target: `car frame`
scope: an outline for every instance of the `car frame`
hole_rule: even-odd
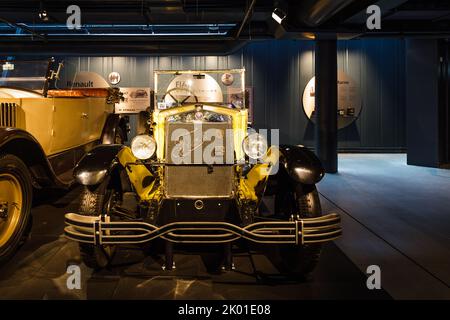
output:
[[[245,241],[271,247],[275,252],[273,261],[281,269],[291,274],[304,275],[312,271],[317,262],[322,243],[333,240],[341,235],[340,216],[334,213],[322,215],[319,198],[315,185],[325,175],[319,159],[305,147],[297,145],[268,145],[257,159],[251,158],[249,149],[241,146],[252,143],[250,137],[256,134],[248,128],[248,109],[231,107],[222,101],[218,103],[200,101],[195,92],[209,92],[212,83],[208,75],[232,74],[242,80],[236,87],[244,93],[245,72],[241,69],[231,70],[159,71],[155,74],[172,74],[178,86],[171,89],[169,84],[163,95],[159,87],[155,87],[155,105],[162,105],[169,94],[172,107],[154,108],[147,114],[147,131],[134,138],[131,146],[102,145],[95,148],[79,162],[75,170],[78,181],[85,186],[78,212],[66,214],[65,236],[79,243],[81,256],[85,264],[96,269],[107,267],[110,263],[118,245],[146,245],[161,239],[165,242],[165,260],[164,269],[171,270],[173,266],[173,243],[213,244],[225,247],[221,261],[225,269],[232,269],[232,242]],[[203,160],[197,163],[174,162],[173,154],[180,141],[173,142],[173,130],[184,129],[192,136],[197,131],[196,124],[202,128],[211,127],[217,132],[225,128],[230,129],[233,152],[231,162],[207,163]],[[261,215],[261,204],[264,196],[273,196],[275,202],[274,213],[270,216]],[[197,79],[206,79],[201,89],[186,88],[183,82]],[[145,152],[154,148],[147,156],[140,156],[140,151]],[[173,96],[181,91],[185,91],[181,98]]]

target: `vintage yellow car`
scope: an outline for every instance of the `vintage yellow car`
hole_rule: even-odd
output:
[[[85,264],[93,268],[108,267],[118,245],[141,245],[147,248],[149,243],[162,240],[165,244],[165,270],[173,269],[173,244],[218,245],[223,249],[219,264],[225,269],[232,268],[233,243],[240,241],[262,244],[276,250],[272,260],[284,271],[298,275],[308,274],[314,268],[323,242],[335,239],[341,235],[340,218],[336,213],[322,215],[318,194],[315,185],[325,174],[318,158],[304,146],[278,146],[276,135],[278,130],[271,130],[270,143],[267,131],[248,128],[248,110],[246,101],[244,69],[231,70],[185,71],[159,71],[155,73],[154,108],[148,112],[147,127],[132,140],[131,147],[116,145],[99,145],[81,159],[74,172],[78,181],[85,186],[79,211],[66,214],[65,234],[69,238],[79,242],[81,255]],[[261,204],[264,197],[273,199],[272,210],[263,210]]]
[[[30,213],[33,196],[33,190],[52,187],[67,188],[74,182],[72,172],[75,165],[85,153],[99,143],[122,143],[126,136],[126,121],[114,113],[114,103],[121,97],[117,89],[51,89],[58,77],[63,64],[56,65],[52,59],[47,61],[0,61],[1,70],[0,85],[0,263],[5,261],[16,251],[27,235],[30,229]]]

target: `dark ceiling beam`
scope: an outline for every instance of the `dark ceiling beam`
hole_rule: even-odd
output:
[[[311,27],[317,27],[325,23],[339,12],[352,3],[357,0],[305,0],[301,1],[295,0],[290,0],[288,3],[288,12],[287,23],[296,27],[306,26]]]
[[[2,46],[2,55],[27,56],[34,56],[37,54],[44,56],[134,56],[138,56],[142,55],[146,56],[169,55],[229,55],[244,47],[247,41],[211,42],[178,42],[174,41],[168,42],[152,42],[144,44],[132,44],[128,42],[119,42],[115,41],[98,44],[94,42],[73,41],[69,42],[61,41],[48,46],[40,42],[35,42],[29,43],[25,46],[17,42],[11,43],[6,43],[0,42],[0,46]]]
[[[172,8],[171,10],[178,8],[187,13],[194,13],[203,11],[206,13],[226,13],[231,11],[236,13],[238,12],[242,13],[246,8],[245,1],[240,0],[236,1],[217,1],[213,0],[209,1],[199,1],[195,0],[191,1],[180,0],[168,1],[161,1],[155,2],[146,0],[142,1],[97,1],[45,1],[45,9],[50,12],[59,13],[65,13],[67,6],[72,4],[76,4],[81,7],[82,12],[89,13],[95,13],[108,12],[112,13],[131,12],[139,12],[143,5],[151,9],[158,9]],[[10,11],[15,12],[19,15],[26,13],[32,13],[37,16],[39,8],[39,2],[23,0],[19,1],[6,1],[2,0],[0,3],[0,12]],[[271,10],[273,0],[259,0],[255,7],[255,11],[264,12]]]
[[[44,2],[46,11],[63,23],[67,18],[66,7],[74,2],[80,6],[82,14],[82,22],[91,24],[100,23],[134,23],[138,22],[143,23],[179,23],[191,22],[220,23],[240,23],[248,4],[246,1],[238,0],[215,1],[211,0],[168,0],[152,1],[148,0],[124,1],[99,1],[95,0],[87,1],[48,1]],[[27,0],[15,1],[1,0],[0,5],[0,11],[3,18],[12,20],[29,24],[40,23],[38,16],[39,6],[39,1],[33,1]],[[258,20],[263,21],[272,9],[273,0],[258,0],[253,9],[252,21]]]
[[[0,18],[0,22],[1,22],[5,23],[14,28],[18,28],[22,30],[31,34],[31,35],[36,37],[44,41],[45,42],[47,42],[47,38],[45,36],[38,33],[37,33],[31,29],[26,26],[22,24],[15,23],[3,18]]]
[[[382,17],[386,17],[391,14],[392,11],[395,12],[397,8],[406,3],[409,0],[380,0],[378,1],[373,1],[373,4],[378,5],[380,8]],[[367,15],[366,10],[367,6],[362,9],[362,10],[345,20],[344,22],[350,24],[365,24],[367,17]]]
[[[65,36],[56,36],[48,37],[47,45],[50,46],[63,42],[69,44],[73,42],[98,43],[110,43],[114,42],[123,43],[134,43],[142,45],[161,42],[172,42],[177,41],[181,43],[192,42],[197,42],[201,43],[206,42],[223,42],[236,40],[232,37],[226,37],[228,36],[217,37],[213,35],[209,36],[155,36],[149,37],[144,35],[134,36],[123,35],[117,36],[105,36],[101,35],[95,36],[85,36],[81,35],[79,36],[73,36],[69,37]],[[12,36],[4,36],[0,37],[0,44],[15,43],[22,43],[22,45],[30,43],[30,38],[18,37]]]
[[[253,9],[256,2],[256,0],[251,0],[251,2],[248,7],[246,11],[243,19],[234,37],[235,39],[239,39],[239,37],[244,27],[247,23],[251,17],[251,16],[253,13]]]
[[[443,38],[448,38],[450,34],[450,21],[442,21],[439,23],[433,23],[432,21],[408,20],[403,21],[389,20],[382,23],[382,30],[368,30],[365,24],[342,25],[338,26],[334,25],[327,25],[314,28],[304,27],[293,30],[286,31],[282,38],[285,39],[311,39],[310,35],[333,35],[337,35],[339,39],[372,38],[380,38],[387,37],[389,38],[398,37],[396,38],[423,36],[425,38],[434,38],[438,37]]]
[[[329,19],[327,23],[328,25],[337,24],[344,24],[346,20],[347,20],[356,15],[364,11],[365,13],[366,8],[371,5],[378,1],[379,0],[360,0],[352,3],[344,8],[339,12]]]
[[[241,23],[242,11],[232,11],[221,13],[213,12],[198,16],[194,13],[178,13],[163,14],[150,11],[151,24],[165,24],[188,23],[207,23],[211,24],[224,23]],[[115,13],[103,11],[98,13],[82,12],[82,24],[111,24],[112,20],[116,24],[148,23],[145,15],[141,13],[140,8],[135,11],[127,11]],[[20,17],[20,22],[26,23],[31,25],[35,23],[40,23],[37,17],[28,13],[22,14],[10,11],[5,12],[0,10],[1,14],[5,19],[14,20]],[[61,22],[65,23],[68,15],[64,12],[59,13],[51,13],[51,16]],[[260,21],[265,19],[266,15],[254,12],[252,22],[256,20]]]
[[[178,27],[150,26],[144,29],[127,27],[121,28],[117,24],[117,28],[99,27],[89,29],[90,33],[82,32],[76,32],[64,29],[60,30],[53,30],[43,27],[40,32],[45,33],[50,46],[55,41],[98,41],[123,41],[134,42],[173,41],[232,41],[236,40],[234,36],[234,30],[232,26],[222,26],[217,29],[211,29],[207,26],[194,28],[189,28],[189,24],[185,24]],[[252,38],[259,39],[272,39],[265,22],[256,21],[252,23],[251,31],[247,25],[241,32],[241,37],[248,38],[251,32]],[[20,42],[25,43],[33,39],[27,34],[23,34],[18,36],[11,32],[7,35],[0,36],[0,42]],[[200,32],[205,33],[202,35],[188,34],[191,32]],[[174,33],[173,34],[159,35],[160,32]],[[228,36],[224,33],[228,31]],[[83,24],[82,29],[86,28]]]
[[[437,22],[445,20],[450,20],[450,13],[446,13],[448,14],[445,14],[439,17],[432,20],[432,22]]]

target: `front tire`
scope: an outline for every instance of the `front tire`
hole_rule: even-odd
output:
[[[306,245],[277,245],[274,251],[274,263],[280,271],[298,277],[305,277],[314,270],[319,260],[322,245],[318,244],[308,244]],[[285,219],[298,213],[300,218],[309,218],[320,217],[322,214],[318,192],[314,185],[304,186],[306,185],[297,184],[293,186],[282,195],[276,195],[284,201],[283,210],[283,215]]]
[[[32,180],[26,165],[17,157],[13,155],[8,154],[0,156],[0,264],[8,261],[11,257],[25,241],[30,227],[31,220],[32,188]]]
[[[92,216],[97,216],[103,214],[112,191],[107,188],[108,182],[104,181],[99,186],[85,186],[81,196],[80,203],[79,213],[83,215]],[[95,245],[83,243],[79,243],[80,257],[86,266],[95,270],[103,269],[109,266],[113,258],[116,251],[116,247],[111,245]]]

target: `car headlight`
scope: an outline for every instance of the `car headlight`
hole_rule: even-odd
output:
[[[133,155],[137,158],[141,160],[145,160],[151,158],[154,154],[156,150],[156,142],[154,138],[148,135],[138,135],[132,140],[131,144],[131,148]]]
[[[268,148],[268,144],[266,139],[261,135],[255,132],[250,134],[243,140],[242,146],[243,150],[248,157],[252,159],[259,159],[263,157],[267,152]]]

